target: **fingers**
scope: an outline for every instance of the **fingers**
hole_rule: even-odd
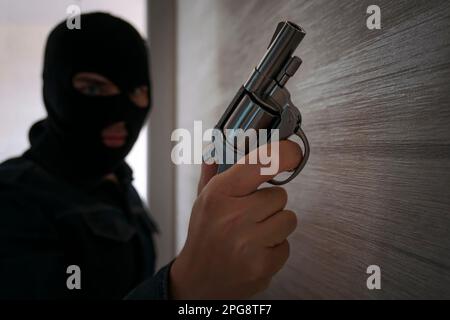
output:
[[[249,219],[253,222],[260,222],[266,219],[272,215],[284,209],[287,203],[288,197],[287,193],[284,188],[278,187],[261,188],[244,198],[250,209],[247,214]]]
[[[267,267],[272,274],[274,274],[278,272],[285,264],[289,257],[290,249],[289,241],[285,240],[278,245],[272,248],[268,248],[267,251],[268,257],[267,261],[268,265]]]
[[[246,162],[243,164],[235,164],[228,170],[217,176],[226,191],[233,196],[242,196],[247,195],[254,191],[263,183],[268,181],[281,172],[294,169],[300,162],[302,158],[302,152],[300,146],[294,142],[288,140],[284,140],[280,142],[275,142],[271,144],[262,146],[249,153],[241,162]],[[264,164],[260,155],[264,155],[267,151],[269,163]],[[261,170],[270,169],[270,174],[262,174]],[[251,160],[257,159],[257,164],[251,164]],[[263,149],[260,148],[266,148],[269,150]]]
[[[210,164],[202,163],[200,180],[199,181],[198,187],[197,194],[199,194],[209,181],[210,179],[216,175],[218,167],[218,165],[214,163],[215,164]]]
[[[269,247],[274,247],[279,245],[296,229],[297,225],[297,218],[295,213],[289,210],[285,210],[277,213],[263,221],[255,225],[255,230],[254,239],[258,242],[264,246]]]

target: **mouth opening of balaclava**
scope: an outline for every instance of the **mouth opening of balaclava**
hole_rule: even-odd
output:
[[[28,155],[48,170],[53,171],[71,180],[94,180],[112,172],[121,165],[137,139],[150,108],[150,95],[148,99],[149,103],[147,107],[138,106],[130,100],[129,94],[138,87],[147,86],[150,94],[149,66],[145,41],[135,29],[126,21],[105,13],[81,14],[81,29],[68,29],[64,21],[57,25],[48,36],[45,52],[43,72],[43,96],[48,116],[45,120],[35,124],[30,131],[31,146]],[[73,77],[80,72],[97,73],[113,82],[121,92],[110,96],[97,96],[85,95],[73,87]],[[117,148],[111,148],[103,144],[101,133],[106,127],[119,122],[123,122],[127,131],[125,144]]]

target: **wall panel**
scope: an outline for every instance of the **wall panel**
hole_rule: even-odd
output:
[[[288,206],[298,213],[300,225],[291,239],[291,258],[262,297],[283,298],[450,298],[450,85],[450,3],[446,1],[377,1],[382,13],[382,30],[371,31],[366,28],[366,9],[372,3],[368,1],[311,1],[233,0],[221,1],[191,0],[178,2],[178,50],[177,127],[192,128],[193,120],[203,120],[205,125],[213,126],[264,51],[278,21],[289,19],[303,26],[308,34],[297,52],[304,62],[299,72],[288,84],[295,102],[301,107],[305,130],[310,140],[312,151],[309,163],[303,173],[286,187],[290,197]],[[178,248],[183,244],[199,171],[198,167],[182,166],[177,169]],[[380,265],[382,273],[382,290],[368,290],[366,286],[366,268],[372,264]]]

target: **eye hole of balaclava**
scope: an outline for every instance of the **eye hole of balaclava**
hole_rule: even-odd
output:
[[[73,87],[81,93],[87,96],[113,96],[121,93],[119,87],[106,77],[97,73],[85,72],[79,72],[73,78]],[[142,85],[132,89],[128,94],[128,98],[138,107],[146,109],[149,105],[149,89],[147,85]]]

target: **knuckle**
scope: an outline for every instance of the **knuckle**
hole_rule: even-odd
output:
[[[284,266],[288,259],[290,254],[290,248],[289,244],[287,240],[285,240],[275,248],[274,249],[274,253],[272,259],[272,273],[274,274],[277,272]]]
[[[238,254],[238,256],[245,257],[248,255],[250,244],[250,240],[245,236],[240,236],[235,242],[235,249]]]
[[[285,210],[283,212],[286,223],[290,228],[293,232],[296,228],[298,223],[298,221],[296,213],[290,210]]]
[[[282,140],[282,144],[279,149],[283,148],[283,154],[287,154],[286,162],[288,167],[292,169],[296,167],[301,161],[303,157],[303,153],[301,148],[299,144],[295,142],[288,140],[284,140],[283,142]]]
[[[213,176],[208,182],[207,187],[206,185],[205,190],[215,190],[219,184],[218,181],[219,180],[217,175],[215,176]]]
[[[258,259],[257,263],[254,263],[254,273],[256,280],[261,281],[259,280],[264,279],[273,275],[273,272],[271,266],[273,263],[273,259],[269,256],[271,255],[264,254]]]
[[[208,187],[217,191],[219,191],[225,194],[229,194],[232,192],[231,187],[232,189],[232,184],[227,180],[230,180],[229,175],[230,171],[228,171],[216,175],[211,178],[208,183]],[[236,182],[234,178],[233,180],[235,182]]]
[[[207,212],[213,210],[214,208],[217,204],[218,198],[217,200],[217,195],[214,189],[212,188],[206,188],[200,195],[197,199],[196,201],[196,205],[202,210]]]
[[[283,208],[286,206],[288,199],[288,194],[286,190],[284,188],[280,187],[275,187],[275,188],[277,195],[277,196],[281,203]]]
[[[276,203],[279,210],[281,210],[286,206],[288,199],[288,194],[286,190],[284,188],[280,187],[270,187],[268,188],[259,190],[261,197],[268,203],[272,203],[272,202]]]

